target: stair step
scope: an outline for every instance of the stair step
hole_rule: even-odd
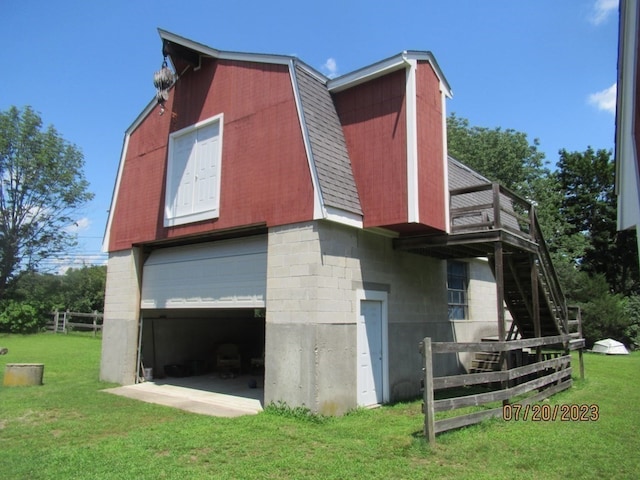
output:
[[[495,352],[477,352],[474,357],[475,361],[486,361],[490,362],[492,361],[496,362],[499,361],[499,353]]]

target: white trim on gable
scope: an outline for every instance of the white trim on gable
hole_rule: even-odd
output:
[[[331,221],[354,227],[359,228],[363,228],[363,220],[361,215],[350,212],[340,209],[334,207],[326,206],[325,209],[325,214],[324,218]]]
[[[126,130],[117,173],[114,185],[112,196],[103,238],[102,249],[103,252],[107,252],[110,239],[110,231],[116,206],[117,197],[118,197],[121,180],[127,153],[129,140],[131,135],[157,106],[157,102],[154,98],[142,111],[133,122]]]
[[[442,107],[442,127],[443,163],[443,173],[444,171],[443,179],[444,189],[443,193],[444,197],[445,221],[445,231],[451,234],[450,215],[449,177],[448,147],[447,144],[448,140],[447,131],[447,125],[446,102],[447,95],[443,84],[441,82],[440,86]]]
[[[327,87],[331,92],[339,92],[360,84],[388,74],[406,67],[407,61],[412,60],[429,62],[441,83],[443,83],[447,97],[451,97],[452,93],[449,85],[434,56],[429,51],[405,51],[399,54],[333,79],[328,80]]]
[[[407,176],[407,221],[410,223],[416,223],[420,221],[419,202],[418,152],[417,103],[417,87],[416,83],[417,67],[417,61],[413,59],[406,59],[406,120]]]
[[[110,237],[110,232],[111,228],[121,181],[124,168],[124,165],[127,153],[130,136],[130,132],[128,130],[123,141],[123,146],[119,163],[118,170],[110,204],[106,226],[101,249],[104,252],[108,252]]]
[[[162,40],[180,45],[188,49],[203,55],[218,59],[273,64],[288,65],[293,57],[284,55],[266,54],[238,52],[222,51],[188,39],[159,28],[158,32]]]
[[[332,92],[338,92],[380,77],[405,67],[406,65],[404,56],[401,54],[381,61],[371,65],[328,81],[327,88]]]

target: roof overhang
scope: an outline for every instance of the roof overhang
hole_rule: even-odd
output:
[[[331,79],[327,82],[327,88],[332,92],[339,92],[388,74],[401,69],[405,69],[411,66],[412,62],[419,61],[426,61],[431,65],[438,78],[447,97],[452,98],[452,91],[450,86],[432,53],[428,51],[404,51],[404,52],[359,69],[339,77]]]
[[[163,54],[167,55],[171,60],[175,69],[177,60],[185,62],[195,67],[199,65],[201,56],[218,59],[225,60],[283,65],[288,66],[295,64],[300,66],[324,83],[328,82],[328,78],[320,72],[294,56],[290,55],[269,54],[227,51],[216,49],[167,31],[162,29],[158,29],[159,34],[163,42]]]
[[[218,59],[232,60],[287,65],[296,57],[282,55],[223,51],[205,45],[167,31],[162,29],[158,29],[159,34],[163,42],[163,53],[170,57],[175,56],[192,63],[198,64],[194,61],[199,56],[205,56]]]

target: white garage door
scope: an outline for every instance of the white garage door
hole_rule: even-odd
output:
[[[266,235],[253,237],[154,250],[144,265],[141,300],[141,309],[177,308],[265,308],[266,288],[267,244]]]

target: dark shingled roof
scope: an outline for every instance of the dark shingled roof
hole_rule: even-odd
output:
[[[296,69],[296,75],[301,105],[308,134],[311,148],[311,153],[316,170],[320,189],[325,206],[337,208],[352,213],[362,215],[362,211],[343,132],[332,98],[325,84],[297,64]]]

